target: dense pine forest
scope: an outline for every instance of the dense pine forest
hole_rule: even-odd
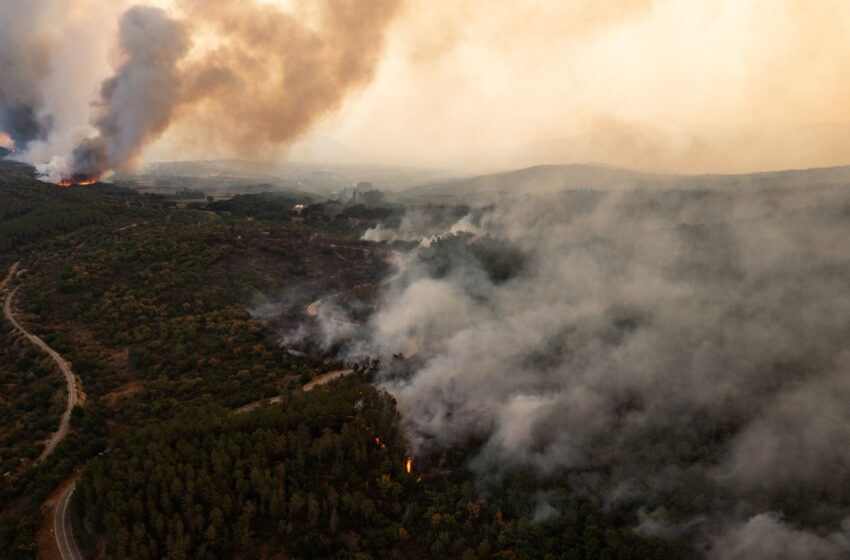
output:
[[[390,248],[383,243],[358,241],[375,216],[397,221],[399,208],[370,213],[356,207],[340,219],[318,204],[296,218],[285,208],[293,201],[310,203],[299,195],[260,213],[270,196],[240,197],[235,203],[181,207],[170,201],[107,185],[65,190],[36,181],[28,167],[3,165],[0,171],[0,197],[5,203],[0,221],[1,265],[21,262],[16,309],[22,321],[71,362],[88,398],[74,410],[70,434],[44,463],[33,464],[64,406],[64,381],[54,365],[3,322],[0,361],[3,478],[0,488],[0,558],[34,559],[51,522],[40,505],[75,472],[82,472],[72,506],[77,537],[91,558],[496,558],[644,559],[680,557],[681,545],[635,534],[635,511],[614,510],[571,494],[568,484],[549,483],[565,515],[541,520],[533,499],[534,477],[524,471],[484,484],[466,469],[468,448],[418,459],[409,474],[404,467],[408,453],[392,398],[371,386],[368,363],[356,375],[306,394],[300,387],[314,377],[344,365],[323,352],[289,352],[251,312],[269,293],[298,293],[290,313],[297,318],[314,296],[380,283],[390,272]],[[514,270],[498,259],[486,240],[472,249],[496,279],[507,280]],[[277,395],[279,402],[238,415],[236,408]],[[424,255],[429,265],[440,269],[442,260]]]
[[[291,393],[278,405],[248,414],[232,414],[217,406],[186,410],[171,420],[139,429],[117,439],[105,456],[93,462],[84,475],[78,509],[83,523],[106,537],[109,552],[117,559],[273,557],[280,551],[293,558],[554,558],[584,559],[611,558],[636,559],[674,557],[674,548],[661,542],[641,539],[625,527],[630,518],[597,511],[590,504],[575,499],[564,518],[548,523],[531,523],[526,504],[484,498],[462,466],[438,469],[413,464],[410,473],[406,468],[405,443],[398,433],[398,418],[391,398],[358,379],[348,379],[327,390]]]

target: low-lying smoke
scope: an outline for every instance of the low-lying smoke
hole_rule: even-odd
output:
[[[448,236],[420,249],[408,268],[407,280],[388,292],[362,340],[354,342],[353,352],[389,357],[398,352],[418,351],[412,374],[385,367],[381,384],[397,398],[410,439],[419,454],[479,441],[481,447],[471,464],[484,483],[513,469],[532,469],[545,487],[549,475],[567,473],[574,489],[604,502],[642,509],[645,528],[671,527],[690,532],[716,558],[840,558],[850,554],[844,520],[850,518],[850,410],[850,355],[845,346],[850,326],[850,262],[844,243],[850,233],[850,193],[846,186],[784,187],[780,175],[772,189],[740,185],[701,189],[650,189],[626,192],[580,191],[508,201],[468,222],[485,237]],[[779,542],[786,555],[775,556]]]
[[[52,119],[45,111],[42,86],[49,70],[49,56],[51,41],[44,19],[56,2],[52,0],[35,0],[24,2],[13,0],[0,0],[0,131],[10,137],[16,149],[25,151],[33,141],[46,139],[52,125]]]

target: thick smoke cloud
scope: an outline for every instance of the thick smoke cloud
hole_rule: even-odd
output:
[[[718,540],[711,555],[711,560],[838,560],[850,556],[850,534],[845,526],[843,531],[823,536],[815,535],[790,528],[774,515],[768,514],[761,514],[734,528]]]
[[[73,154],[72,174],[78,178],[100,177],[104,172],[130,166],[148,144],[159,137],[180,116],[185,117],[185,127],[214,145],[225,145],[242,155],[257,156],[271,149],[287,146],[307,133],[321,118],[338,109],[350,91],[368,82],[374,72],[383,43],[384,30],[398,10],[399,0],[381,0],[371,3],[368,10],[353,0],[326,0],[319,2],[296,2],[288,12],[278,6],[233,0],[212,3],[195,0],[180,0],[177,11],[182,19],[175,19],[158,8],[134,7],[122,19],[120,44],[124,59],[115,76],[103,83],[92,121],[100,135],[82,142]]]
[[[179,0],[178,4],[200,33],[214,38],[210,51],[187,72],[189,96],[204,99],[190,116],[195,128],[208,132],[217,142],[230,146],[243,155],[256,155],[271,147],[289,144],[309,131],[321,118],[338,109],[351,91],[368,83],[373,76],[382,50],[386,29],[399,11],[401,0],[374,0],[365,5],[360,0],[341,0],[297,1],[288,12],[271,5],[253,5],[240,0],[223,0],[212,4],[202,0]]]
[[[483,237],[446,237],[418,250],[407,269],[407,279],[388,292],[363,339],[354,342],[352,352],[389,357],[399,351],[415,357],[400,371],[388,358],[381,382],[398,400],[411,441],[421,455],[476,441],[479,450],[471,464],[483,482],[513,469],[532,469],[545,487],[548,476],[567,472],[573,487],[606,503],[639,507],[653,526],[679,527],[721,558],[846,558],[847,541],[822,535],[842,533],[841,524],[850,514],[850,412],[850,355],[845,347],[850,325],[850,260],[843,242],[850,234],[850,198],[846,186],[785,187],[780,175],[771,187],[731,184],[718,187],[623,191],[578,191],[506,201],[468,221]]]
[[[52,119],[45,111],[42,85],[49,71],[49,55],[52,42],[46,21],[57,3],[53,0],[35,0],[24,2],[13,0],[0,0],[0,132],[9,136],[18,150],[26,150],[32,141],[45,140],[52,124]]]
[[[120,48],[125,59],[115,76],[102,83],[99,100],[96,104],[92,123],[99,132],[98,137],[84,140],[75,150],[73,156],[73,174],[81,178],[99,178],[105,171],[121,168],[132,162],[147,142],[161,134],[170,124],[180,90],[177,64],[187,54],[190,45],[188,32],[183,24],[169,17],[163,10],[151,7],[137,6],[126,12],[122,19],[120,30]]]
[[[44,177],[51,181],[97,179],[109,171],[133,167],[147,146],[179,122],[177,136],[217,154],[226,153],[257,158],[285,150],[327,116],[341,108],[348,95],[371,81],[384,48],[386,30],[401,8],[402,0],[375,0],[366,7],[357,0],[295,0],[284,5],[252,0],[227,0],[213,3],[196,0],[173,0],[166,8],[142,5],[129,8],[120,19],[114,73],[101,84],[88,119],[96,134],[79,142],[67,162],[64,153],[40,167]],[[81,60],[50,68],[57,59],[58,39],[78,41],[78,36],[63,37],[63,23],[72,27],[82,21],[80,11],[112,13],[124,4],[101,5],[98,0],[35,0],[29,3],[1,0],[0,5],[0,139],[13,141],[22,152],[35,140],[45,140],[53,122],[45,107],[45,90],[52,76],[64,77],[62,87],[90,89],[93,84],[74,81],[76,75],[88,76],[88,72],[75,72],[73,65],[90,65],[90,61]],[[64,123],[64,133],[79,139],[74,123]],[[65,108],[62,96],[50,95],[52,102]]]
[[[803,3],[798,0],[556,0],[484,2],[468,0],[380,0],[375,2],[283,0],[203,2],[196,0],[138,0],[167,9],[170,16],[186,23],[194,47],[179,65],[180,94],[173,99],[174,113],[167,132],[147,155],[163,159],[204,159],[234,156],[280,157],[289,144],[324,121],[321,133],[368,155],[370,161],[461,168],[502,168],[542,163],[595,161],[654,170],[684,172],[734,172],[844,164],[850,129],[850,83],[841,63],[850,53],[850,41],[844,31],[850,21],[850,5],[840,0]],[[30,131],[19,138],[44,135],[46,114],[55,114],[54,153],[68,156],[90,114],[82,101],[109,72],[103,66],[113,53],[104,44],[127,0],[2,0],[2,59],[15,65],[15,74],[3,69],[3,106]],[[40,92],[51,43],[53,64],[45,108]],[[51,158],[39,145],[31,160]],[[75,56],[56,57],[60,45]],[[354,100],[349,94],[360,87],[365,91]],[[38,15],[51,8],[50,18]]]

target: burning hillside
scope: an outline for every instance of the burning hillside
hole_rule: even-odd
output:
[[[367,10],[352,9],[348,2],[330,0],[293,2],[289,10],[263,2],[230,0],[213,4],[191,0],[180,0],[169,11],[146,5],[131,6],[120,20],[115,73],[101,83],[89,120],[96,134],[78,142],[68,158],[68,172],[61,176],[45,171],[45,181],[83,183],[71,177],[81,176],[97,181],[110,172],[135,166],[144,148],[161,136],[178,117],[185,117],[204,130],[202,137],[208,137],[242,155],[252,155],[278,147],[285,148],[306,134],[323,117],[339,108],[349,93],[372,78],[384,40],[384,32],[399,10],[400,0],[375,0]],[[47,140],[52,119],[43,114],[43,89],[52,42],[32,39],[40,33],[50,35],[44,21],[54,8],[52,0],[38,0],[25,8],[3,7],[0,19],[0,57],[9,52],[23,52],[37,59],[27,66],[17,59],[10,60],[0,88],[0,129],[23,151],[35,140]],[[208,36],[216,37],[215,49],[209,46]]]
[[[63,187],[77,187],[88,186],[96,184],[98,180],[83,176],[79,176],[77,177],[68,178],[64,179],[60,179],[56,184]]]
[[[690,534],[700,545],[719,552],[752,537],[751,558],[762,558],[770,540],[811,541],[813,549],[830,551],[822,558],[840,558],[850,552],[844,527],[850,493],[827,489],[848,488],[845,451],[850,445],[848,409],[841,404],[849,393],[846,336],[850,318],[845,289],[850,279],[850,262],[842,241],[850,235],[845,213],[850,200],[846,186],[795,188],[746,187],[734,189],[644,189],[621,192],[580,190],[516,201],[469,214],[441,236],[428,235],[409,263],[404,278],[388,289],[376,314],[348,345],[349,356],[381,355],[380,384],[396,397],[416,456],[436,455],[477,442],[471,464],[485,488],[517,470],[535,472],[543,494],[565,476],[573,490],[612,504],[632,504],[642,509],[642,530],[663,534]],[[398,360],[409,348],[419,349],[414,360]]]

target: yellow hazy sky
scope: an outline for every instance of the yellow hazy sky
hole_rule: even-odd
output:
[[[372,85],[327,126],[327,131],[347,144],[409,162],[441,161],[495,166],[550,161],[597,161],[646,168],[680,171],[730,171],[850,163],[846,148],[850,134],[850,82],[846,66],[850,58],[850,3],[843,0],[523,0],[422,2],[409,4],[406,18],[395,27],[381,71]]]
[[[850,163],[845,147],[850,140],[850,85],[846,64],[850,57],[850,3],[845,0],[406,0],[400,16],[392,23],[374,80],[351,94],[341,109],[324,120],[312,134],[344,143],[363,161],[475,169],[499,168],[538,163],[600,162],[652,170],[688,172],[731,172]],[[146,154],[146,160],[177,159],[227,155],[215,146],[203,145],[179,120]],[[78,18],[117,19],[119,1],[80,0]],[[102,65],[94,64],[90,73],[108,72],[109,42],[100,39]],[[79,104],[97,88],[95,80],[79,97]],[[288,10],[291,0],[268,0]],[[170,0],[142,2],[169,8]]]

